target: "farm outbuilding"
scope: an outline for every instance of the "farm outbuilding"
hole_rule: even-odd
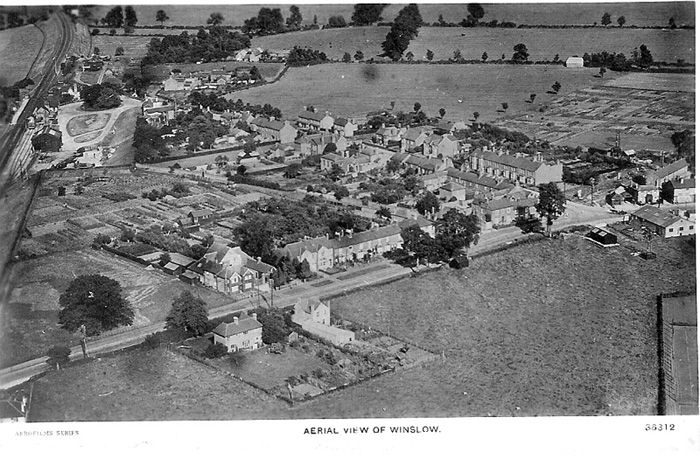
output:
[[[587,237],[597,243],[606,247],[613,246],[618,244],[618,239],[616,235],[605,230],[601,228],[595,228],[587,234]]]
[[[582,57],[572,56],[567,59],[566,63],[566,67],[569,68],[583,68],[584,66],[583,58]]]
[[[61,131],[48,126],[39,133],[34,136],[31,141],[34,149],[44,152],[58,152],[62,145],[62,135]]]

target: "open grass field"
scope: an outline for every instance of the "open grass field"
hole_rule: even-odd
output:
[[[101,274],[116,280],[122,285],[123,293],[135,311],[134,324],[130,327],[137,327],[164,320],[172,304],[172,300],[183,291],[194,288],[159,271],[147,270],[142,266],[106,252],[87,249],[80,251],[67,251],[17,263],[14,267],[11,280],[12,292],[10,307],[3,312],[0,334],[0,363],[2,367],[44,354],[50,346],[66,342],[72,345],[76,345],[74,338],[58,326],[59,297],[76,275]],[[196,293],[212,308],[228,303],[231,299],[210,289],[196,288]]]
[[[617,28],[575,29],[526,29],[421,27],[417,38],[410,42],[408,50],[414,54],[416,60],[425,58],[428,49],[434,51],[434,61],[452,58],[455,50],[459,50],[466,60],[480,60],[485,51],[491,60],[499,59],[504,54],[508,60],[513,56],[513,47],[520,42],[527,45],[531,61],[552,60],[557,53],[563,61],[570,56],[602,51],[619,52],[629,55],[635,47],[646,43],[656,61],[676,62],[679,58],[689,62],[695,62],[695,30],[621,29]],[[251,44],[264,48],[277,49],[306,46],[323,51],[332,59],[341,59],[346,51],[352,56],[360,49],[366,59],[382,55],[381,45],[390,27],[359,27],[339,29],[314,30],[255,38]]]
[[[695,289],[695,254],[686,241],[677,239],[655,245],[659,258],[651,263],[630,255],[631,246],[603,249],[575,236],[518,247],[477,260],[469,269],[461,271],[438,271],[331,300],[334,308],[344,318],[358,321],[416,343],[444,350],[446,359],[365,382],[333,395],[321,397],[291,408],[180,355],[161,350],[129,352],[48,375],[36,382],[32,420],[125,420],[330,418],[579,415],[639,415],[656,413],[657,379],[656,295],[661,292]]]
[[[614,19],[621,15],[625,15],[628,25],[649,26],[667,26],[669,17],[675,17],[678,25],[695,25],[695,12],[691,2],[661,3],[642,4],[638,3],[563,3],[483,4],[486,13],[482,21],[503,20],[532,25],[585,24],[599,23],[604,12],[609,12]],[[171,19],[164,25],[203,25],[212,12],[222,12],[226,25],[241,26],[244,20],[256,15],[262,5],[253,3],[241,5],[205,5],[207,6],[181,4],[173,5],[134,5],[140,25],[161,25],[156,20],[156,11],[163,8]],[[353,9],[353,3],[341,4],[302,4],[298,5],[303,18],[303,24],[311,24],[315,14],[319,24],[326,24],[329,16],[342,15],[349,22]],[[423,4],[418,5],[424,20],[431,23],[437,21],[441,13],[447,21],[459,22],[467,16],[466,4]],[[383,19],[389,21],[393,19],[405,4],[390,4],[383,12]],[[97,18],[104,17],[110,7],[102,5],[96,8],[93,16]],[[264,5],[271,8],[280,8],[285,20],[289,15],[289,4],[284,5]]]
[[[111,116],[109,113],[94,113],[96,114],[83,115],[74,117],[68,122],[67,127],[68,134],[73,137],[97,130],[103,129],[107,124]]]
[[[318,109],[331,111],[335,116],[362,117],[371,111],[389,108],[392,101],[396,102],[395,111],[413,111],[414,104],[418,101],[429,116],[437,116],[440,107],[446,108],[446,119],[468,121],[476,110],[481,114],[479,121],[490,121],[502,115],[501,102],[509,103],[509,112],[533,109],[533,105],[528,103],[530,93],[537,93],[537,103],[546,103],[556,97],[546,93],[556,80],[563,85],[559,95],[601,83],[593,69],[569,69],[559,66],[459,65],[367,64],[330,64],[300,68],[290,68],[283,78],[275,84],[237,92],[227,97],[254,103],[269,103],[280,108],[285,117],[293,117],[302,111],[304,105],[312,105]],[[310,91],[300,92],[298,87],[314,88]]]
[[[0,66],[0,86],[10,86],[16,82],[25,78],[29,72],[34,61],[41,49],[43,41],[43,35],[37,27],[32,25],[0,31],[0,61],[3,63]]]
[[[111,56],[115,56],[116,47],[122,46],[124,50],[124,54],[119,58],[122,60],[128,60],[133,59],[138,61],[146,55],[147,51],[147,47],[152,37],[142,36],[112,36],[100,34],[92,37],[92,46],[100,49],[101,54],[107,54]]]
[[[35,386],[31,421],[106,421],[219,420],[264,418],[268,416],[283,417],[286,404],[248,385],[197,362],[183,355],[161,349],[156,350],[121,353],[59,372],[53,372],[38,381]]]

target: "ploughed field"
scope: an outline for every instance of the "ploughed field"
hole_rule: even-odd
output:
[[[136,350],[50,373],[36,382],[32,412],[33,420],[124,420],[332,418],[575,415],[643,415],[656,413],[657,377],[656,295],[662,292],[695,289],[695,252],[685,238],[655,243],[658,260],[647,262],[630,254],[637,248],[629,244],[605,250],[577,236],[520,246],[475,260],[470,268],[459,271],[444,269],[330,300],[332,308],[340,316],[442,353],[446,356],[420,367],[399,371],[292,407],[188,358],[165,350]]]

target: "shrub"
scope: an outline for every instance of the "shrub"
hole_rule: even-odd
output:
[[[155,334],[150,334],[152,335],[148,335],[144,340],[142,346],[148,349],[153,349],[157,348],[160,344],[160,340],[159,339]]]
[[[100,30],[96,28],[94,28],[91,33],[91,35],[95,36],[99,34],[100,32]]]
[[[60,370],[60,366],[65,364],[69,362],[70,358],[69,357],[71,351],[69,347],[63,346],[57,345],[59,346],[53,346],[49,349],[48,354],[47,364]]]
[[[219,358],[225,356],[228,352],[226,346],[220,343],[215,343],[217,344],[211,343],[205,350],[203,354],[204,358],[210,359]]]

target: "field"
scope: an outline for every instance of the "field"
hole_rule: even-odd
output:
[[[646,43],[656,61],[676,62],[679,58],[689,62],[695,62],[695,30],[618,29],[526,29],[422,27],[417,38],[412,41],[407,51],[413,52],[417,59],[424,59],[428,49],[434,51],[434,61],[452,58],[455,50],[459,50],[464,58],[480,60],[483,52],[487,52],[490,60],[500,59],[503,53],[509,60],[513,54],[513,47],[520,42],[526,44],[532,61],[551,60],[558,54],[563,61],[570,56],[602,51],[621,52],[628,56],[635,47]],[[389,27],[359,27],[355,28],[316,30],[254,38],[252,45],[264,48],[277,49],[290,48],[294,46],[309,47],[323,51],[332,59],[341,59],[346,51],[353,57],[358,50],[362,51],[366,59],[382,55],[381,45],[388,31]],[[568,39],[575,34],[576,40]]]
[[[2,58],[2,64],[0,67],[0,86],[9,86],[25,78],[29,72],[36,57],[41,49],[43,41],[43,36],[40,30],[33,26],[24,26],[22,27],[0,31],[0,55]]]
[[[124,48],[124,54],[118,59],[128,61],[133,60],[138,61],[146,55],[147,51],[147,47],[152,37],[134,36],[112,36],[101,34],[92,37],[92,46],[100,49],[101,54],[107,54],[111,56],[115,55],[116,48],[120,46]]]
[[[630,254],[636,247],[630,241],[617,248],[602,249],[576,236],[521,246],[477,260],[469,269],[461,271],[441,270],[331,300],[334,308],[343,318],[360,321],[376,329],[444,352],[445,359],[374,379],[329,396],[324,396],[290,408],[183,357],[163,350],[131,352],[47,375],[35,384],[34,420],[124,420],[330,418],[585,415],[639,415],[656,413],[657,379],[656,294],[695,288],[695,253],[686,240],[669,240],[654,245],[660,258],[648,263]]]
[[[88,250],[63,252],[19,263],[14,268],[11,284],[13,288],[9,308],[2,323],[3,330],[0,339],[0,347],[3,351],[0,357],[0,367],[44,354],[51,345],[62,343],[76,345],[75,339],[58,326],[59,297],[75,276],[98,273],[119,281],[125,296],[130,302],[135,311],[134,327],[144,326],[164,319],[171,306],[173,298],[190,287],[177,279],[157,271],[147,271],[145,267],[108,253]],[[210,308],[228,303],[230,299],[209,289],[197,288],[196,291]]]
[[[68,371],[54,372],[38,381],[35,385],[32,414],[30,421],[59,421],[70,420],[93,421],[108,420],[139,421],[241,419],[262,418],[268,416],[283,417],[286,404],[244,383],[224,375],[215,370],[174,352],[159,350],[130,352],[110,357],[103,357],[89,364],[75,367]]]
[[[649,26],[667,26],[669,17],[675,17],[679,25],[695,23],[695,12],[691,2],[679,3],[653,3],[649,4],[635,3],[580,3],[566,4],[562,3],[484,4],[485,14],[483,21],[502,20],[531,25],[588,24],[600,22],[602,14],[607,11],[614,19],[621,15],[625,15],[628,25]],[[261,4],[233,5],[208,5],[204,7],[197,5],[176,4],[165,7],[161,5],[134,5],[140,25],[161,25],[155,19],[157,9],[165,9],[171,19],[164,25],[203,25],[212,12],[221,12],[225,19],[224,25],[241,26],[244,20],[258,14]],[[329,16],[342,15],[349,22],[353,9],[353,4],[300,4],[299,8],[304,20],[302,24],[311,24],[315,14],[319,24],[326,24]],[[421,3],[419,7],[424,20],[431,23],[437,21],[441,13],[447,21],[458,22],[467,15],[466,4],[429,4]],[[390,4],[383,12],[382,17],[388,21],[393,19],[404,5],[400,4]],[[94,17],[99,18],[104,17],[110,7],[100,6],[95,9]],[[270,5],[271,8],[280,8],[285,19],[289,16],[289,5]]]
[[[275,84],[238,92],[227,97],[254,103],[269,103],[281,109],[285,117],[293,117],[303,110],[303,105],[312,105],[318,109],[331,111],[335,116],[363,117],[371,111],[389,108],[392,101],[396,102],[395,111],[413,111],[414,102],[422,103],[422,109],[430,116],[437,116],[439,108],[445,107],[448,120],[470,120],[474,111],[480,112],[480,121],[491,121],[500,116],[501,102],[508,102],[510,111],[532,110],[533,105],[529,103],[529,94],[537,93],[537,104],[553,100],[553,96],[546,93],[556,80],[562,84],[562,94],[600,83],[592,69],[571,70],[560,66],[443,65],[379,64],[331,64],[301,68],[290,68],[283,78]],[[315,88],[311,91],[301,93],[297,90],[300,86]]]

